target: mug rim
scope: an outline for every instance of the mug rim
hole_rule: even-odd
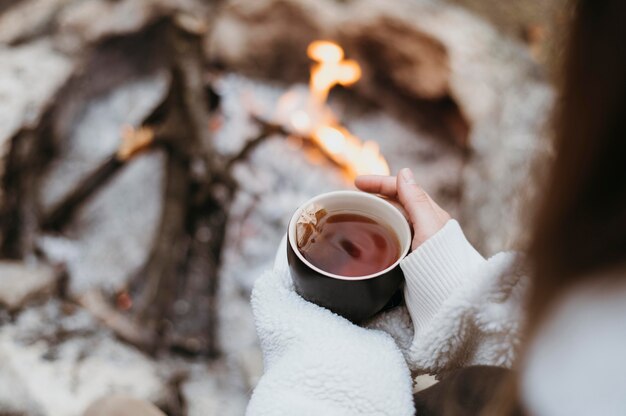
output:
[[[323,275],[334,279],[351,281],[372,279],[384,274],[392,270],[399,265],[400,261],[408,254],[411,246],[411,232],[409,224],[405,217],[397,207],[382,198],[362,191],[344,190],[323,193],[316,196],[301,204],[291,217],[288,227],[287,240],[291,248],[302,262],[314,271]],[[292,228],[295,236],[295,224],[303,209],[321,199],[336,195],[343,195],[361,198],[365,198],[386,207],[386,209],[390,209],[393,214],[401,218],[403,226],[407,230],[405,241],[400,241],[404,247],[395,262],[383,270],[368,275],[360,276],[344,276],[328,272],[314,265],[305,258],[297,247],[297,243],[295,238],[291,238]],[[393,233],[400,239],[397,232],[392,229]]]

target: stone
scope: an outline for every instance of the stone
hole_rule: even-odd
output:
[[[5,308],[12,312],[15,312],[25,306],[28,302],[46,297],[53,293],[57,286],[60,275],[59,271],[52,267],[44,264],[30,265],[26,263],[15,261],[0,261],[0,308]]]
[[[4,178],[6,159],[11,147],[11,140],[22,128],[33,128],[37,126],[45,109],[50,105],[53,98],[70,76],[73,66],[71,59],[54,50],[52,42],[47,40],[43,40],[30,43],[22,46],[10,48],[0,43],[0,179]],[[0,204],[2,200],[2,189],[0,189]],[[0,28],[4,27],[0,20]],[[46,72],[42,77],[42,70]]]
[[[0,45],[0,145],[2,145],[22,127],[35,127],[38,123],[43,111],[57,92],[68,78],[73,67],[70,59],[54,50],[51,41],[44,40],[31,43],[23,46],[11,48]],[[42,68],[45,68],[45,76],[42,76]]]
[[[244,380],[250,391],[255,387],[262,376],[264,371],[264,366],[262,353],[258,345],[255,345],[238,352],[237,356],[239,367],[241,368]]]
[[[18,2],[0,15],[0,43],[10,44],[25,43],[27,40],[32,39],[45,32],[53,23],[58,11],[68,3],[68,0],[25,0],[27,1]]]
[[[84,416],[167,416],[162,411],[152,404],[125,394],[113,394],[102,397],[91,404],[84,413]]]
[[[68,38],[73,38],[71,42],[75,47],[74,52],[78,52],[87,44],[92,44],[110,36],[134,33],[163,16],[177,13],[183,16],[205,16],[209,2],[194,0],[121,0],[117,1],[97,0],[74,1],[70,0],[25,0],[0,14],[0,43],[11,44],[24,43],[29,40],[49,34],[60,35],[61,44],[68,44]]]
[[[414,394],[426,389],[434,385],[439,382],[434,376],[427,374],[422,374],[424,375],[417,376],[414,381],[414,387],[413,392]]]

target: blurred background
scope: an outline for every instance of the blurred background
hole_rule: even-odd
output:
[[[563,37],[570,13],[566,0],[501,2],[496,0],[211,0],[0,0],[0,415],[81,415],[95,399],[121,392],[152,402],[169,415],[242,415],[263,366],[248,299],[254,280],[270,266],[290,215],[302,203],[320,192],[352,188],[355,175],[363,173],[395,174],[402,167],[411,167],[422,186],[461,223],[470,240],[486,255],[518,245],[526,238],[517,220],[525,215],[533,186],[530,178],[535,161],[549,156],[549,122]]]

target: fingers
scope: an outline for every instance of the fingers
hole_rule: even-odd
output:
[[[357,177],[354,184],[362,191],[379,194],[391,199],[392,204],[396,199],[404,209],[402,211],[412,225],[413,233],[412,249],[414,249],[440,230],[450,218],[449,214],[438,206],[421,187],[417,184],[411,171],[405,168],[400,171],[397,177],[389,176],[367,175]]]
[[[396,185],[397,184],[396,177],[392,176],[368,175],[357,176],[355,183],[356,187],[361,190],[366,192],[380,194],[391,198],[396,197],[397,192]]]

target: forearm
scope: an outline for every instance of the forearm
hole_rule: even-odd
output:
[[[404,293],[407,306],[412,319],[416,336],[429,325],[448,298],[468,281],[472,272],[486,263],[485,259],[476,251],[466,239],[458,223],[454,220],[450,220],[442,229],[415,250],[401,262],[401,267],[405,275],[405,288]]]

